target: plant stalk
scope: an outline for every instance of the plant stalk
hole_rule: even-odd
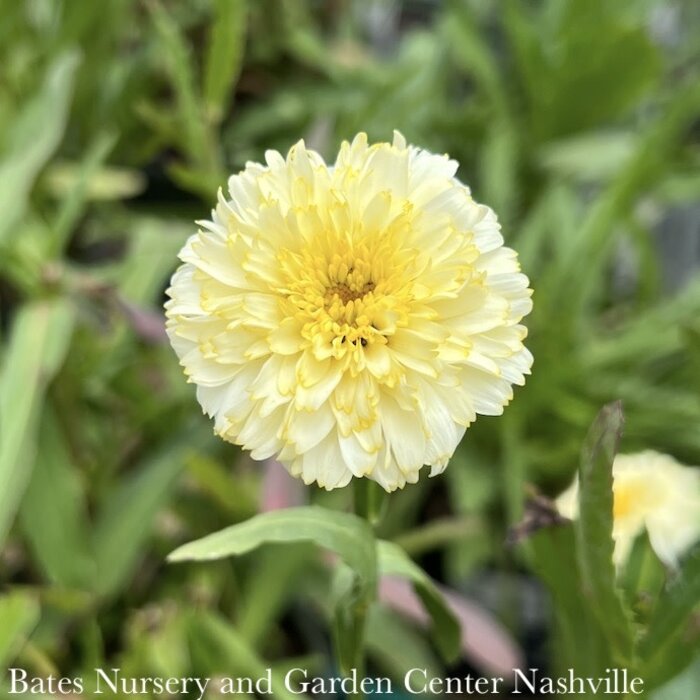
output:
[[[381,518],[384,501],[384,491],[374,481],[364,478],[353,480],[353,506],[355,514],[368,522],[374,528]],[[364,677],[365,669],[365,646],[366,624],[369,602],[365,600],[357,600],[350,610],[353,617],[353,627],[357,640],[355,656],[352,667],[356,670],[358,681]],[[359,691],[352,696],[363,700],[364,694]],[[351,669],[342,669],[346,675],[353,671]]]

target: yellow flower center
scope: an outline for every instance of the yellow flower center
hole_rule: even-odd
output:
[[[619,479],[614,482],[613,516],[615,520],[635,515],[639,515],[644,513],[656,502],[661,498],[662,494],[649,485],[643,478],[632,478],[621,482]]]
[[[280,290],[288,302],[288,312],[300,322],[303,336],[313,349],[318,360],[330,357],[341,359],[350,353],[357,363],[362,364],[361,350],[374,343],[386,344],[398,325],[405,325],[410,303],[412,299],[411,286],[406,274],[406,262],[399,259],[391,240],[384,238],[354,241],[348,238],[336,239],[331,235],[319,237],[314,243],[297,252],[287,250],[278,252],[278,259],[288,281],[284,289]]]
[[[634,508],[636,501],[634,489],[623,489],[617,488],[614,493],[613,514],[614,519],[626,517]]]
[[[350,301],[354,301],[363,298],[365,295],[374,290],[375,284],[371,280],[364,283],[361,287],[356,284],[339,283],[331,287],[327,290],[325,298],[327,303],[332,303],[337,295],[342,304],[346,304]]]

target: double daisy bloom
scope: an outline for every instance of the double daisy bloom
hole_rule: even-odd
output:
[[[428,464],[431,476],[443,471],[469,425],[480,415],[499,415],[530,372],[533,357],[524,344],[528,332],[522,321],[532,307],[528,278],[521,273],[516,253],[504,245],[497,217],[490,208],[473,200],[469,188],[455,178],[458,163],[407,144],[397,131],[392,143],[369,144],[364,133],[343,144],[332,166],[300,140],[286,156],[268,150],[265,164],[250,163],[228,181],[228,197],[221,193],[210,220],[202,221],[179,255],[182,263],[173,277],[166,306],[168,335],[204,411],[213,418],[217,435],[248,450],[255,459],[277,458],[293,475],[328,489],[346,486],[353,477],[373,479],[389,492],[417,481],[422,467]],[[635,537],[645,528],[659,557],[670,565],[700,534],[700,475],[662,455],[649,454],[617,458],[614,469],[616,563],[625,561]],[[575,485],[557,501],[564,516],[577,516]]]
[[[286,157],[268,150],[265,165],[251,164],[229,180],[229,199],[222,195],[210,221],[202,221],[179,255],[183,263],[172,279],[167,310],[169,336],[205,412],[214,418],[217,434],[251,452],[254,459],[275,457],[294,475],[328,489],[345,486],[353,477],[373,479],[389,492],[417,481],[422,466],[430,465],[432,476],[443,471],[468,426],[480,415],[499,415],[531,368],[532,356],[523,343],[528,332],[521,321],[532,307],[527,277],[521,273],[515,252],[504,246],[497,218],[491,209],[474,201],[468,188],[456,179],[457,162],[407,145],[397,132],[392,143],[368,144],[365,133],[342,145],[335,164],[328,166],[319,154],[298,142]]]

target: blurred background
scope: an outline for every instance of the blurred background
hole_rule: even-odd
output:
[[[462,662],[444,670],[410,600],[389,589],[370,621],[370,669],[400,678],[413,665],[444,673],[497,673],[520,662],[552,671],[573,663],[555,643],[552,602],[522,552],[505,544],[507,531],[521,519],[528,485],[554,496],[571,481],[586,428],[602,404],[622,398],[626,416],[623,451],[653,448],[700,465],[700,5],[692,0],[373,0],[100,0],[2,0],[0,16],[0,549],[0,666],[21,665],[37,675],[80,675],[95,667],[120,667],[132,675],[236,675],[306,665],[320,674],[333,673],[328,630],[329,573],[315,551],[302,547],[270,548],[235,561],[168,567],[164,557],[177,545],[267,509],[309,500],[343,508],[351,501],[347,490],[326,494],[291,483],[274,464],[258,464],[213,436],[164,336],[162,303],[179,247],[210,210],[227,176],[273,147],[285,152],[300,137],[331,161],[341,141],[365,130],[372,140],[389,140],[396,127],[414,144],[453,156],[476,199],[493,206],[535,289],[528,344],[535,357],[533,375],[502,418],[481,418],[471,427],[446,473],[393,496],[380,533],[398,542],[454,595],[467,625]],[[676,681],[682,699],[700,689],[698,661]]]

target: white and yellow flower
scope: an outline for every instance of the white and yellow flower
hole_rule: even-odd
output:
[[[476,414],[499,415],[512,397],[512,384],[523,384],[533,359],[523,344],[527,331],[520,321],[531,309],[531,293],[513,250],[504,247],[495,213],[472,199],[468,188],[455,179],[456,161],[408,146],[397,132],[392,143],[368,144],[365,133],[343,144],[333,167],[299,141],[286,157],[268,150],[265,165],[249,163],[244,171],[229,178],[229,199],[221,193],[211,221],[202,221],[179,255],[183,263],[173,277],[167,307],[169,337],[206,413],[215,418],[215,431],[225,439],[248,449],[256,460],[275,456],[295,475],[329,489],[347,484],[354,477],[369,477],[390,491],[417,480],[422,465],[431,465],[431,475],[441,472]]]
[[[616,456],[613,466],[613,538],[615,542],[614,557],[615,564],[619,569],[626,562],[636,538],[646,529],[652,547],[661,561],[672,567],[676,566],[679,557],[700,538],[700,469],[684,466],[669,456],[652,451],[646,451],[636,454]],[[556,500],[558,510],[564,516],[574,520],[578,515],[578,479]]]

